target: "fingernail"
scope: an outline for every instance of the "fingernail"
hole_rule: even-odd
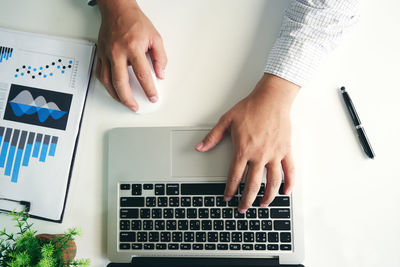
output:
[[[163,79],[165,78],[165,71],[163,68],[160,73],[160,78]]]
[[[157,96],[153,96],[149,98],[152,103],[153,103],[157,102],[158,98]]]
[[[199,142],[201,143],[199,143],[194,147],[198,150],[199,150],[204,146],[203,142]]]
[[[228,202],[233,198],[231,197],[224,197],[224,199],[227,203]]]
[[[261,204],[260,207],[263,208],[267,208],[268,206],[268,204]]]
[[[238,209],[239,213],[243,214],[246,213],[247,210],[245,209],[239,209],[239,211]]]
[[[135,106],[131,106],[130,108],[133,112],[137,112],[138,108]]]

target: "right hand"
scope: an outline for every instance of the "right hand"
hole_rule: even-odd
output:
[[[167,58],[161,37],[151,22],[140,9],[135,0],[97,0],[102,17],[102,23],[99,31],[98,42],[97,64],[95,74],[105,87],[110,95],[116,100],[120,102],[135,112],[139,109],[138,105],[132,94],[132,90],[129,85],[128,66],[132,65],[133,70],[146,95],[151,102],[157,102],[158,98],[157,92],[151,75],[151,71],[146,56],[146,52],[150,52],[156,76],[160,79],[164,78],[164,72],[167,62]]]

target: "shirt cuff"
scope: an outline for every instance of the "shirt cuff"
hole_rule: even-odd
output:
[[[315,72],[322,60],[326,55],[326,48],[312,42],[302,41],[296,40],[295,38],[286,36],[284,37],[280,36],[276,41],[268,56],[266,67],[264,72],[278,76],[302,87],[307,84],[311,77]]]

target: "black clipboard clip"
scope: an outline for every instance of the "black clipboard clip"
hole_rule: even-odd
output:
[[[31,203],[29,201],[19,200],[15,200],[7,198],[1,197],[0,196],[0,201],[8,201],[17,203],[24,207],[23,211],[27,213],[30,211]],[[1,211],[0,209],[0,213],[8,213],[5,211]]]

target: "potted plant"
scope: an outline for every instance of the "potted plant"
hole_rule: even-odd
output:
[[[28,222],[29,215],[24,212],[11,212],[11,215],[16,223],[17,233],[8,233],[5,228],[0,231],[0,267],[10,266],[11,267],[55,267],[78,266],[90,266],[90,259],[83,259],[75,260],[76,248],[74,238],[80,234],[78,229],[74,228],[70,229],[63,234],[55,235],[44,234],[36,235],[36,231],[31,229],[32,223]]]

